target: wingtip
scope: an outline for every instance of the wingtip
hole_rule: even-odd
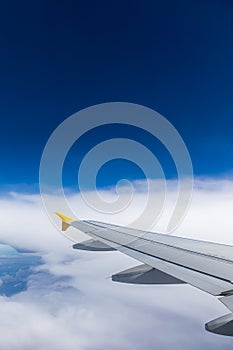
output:
[[[56,215],[61,218],[63,222],[66,222],[69,221],[67,222],[74,221],[74,219],[63,214],[59,212],[55,212]]]
[[[62,231],[66,231],[70,226],[70,224],[73,220],[74,222],[74,219],[63,214],[59,212],[55,212],[55,213],[58,217],[62,219]]]

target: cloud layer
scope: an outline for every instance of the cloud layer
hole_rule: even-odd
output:
[[[1,228],[0,241],[18,247],[40,251],[44,264],[36,267],[36,273],[29,277],[27,290],[10,297],[0,297],[0,335],[2,348],[7,350],[36,349],[61,350],[136,349],[169,349],[173,347],[181,349],[220,349],[232,349],[232,339],[218,336],[205,332],[204,323],[228,312],[226,308],[214,298],[189,286],[138,286],[114,283],[108,277],[121,270],[139,264],[136,261],[117,252],[109,253],[98,253],[78,252],[71,249],[71,243],[58,233],[45,214],[38,195],[25,195],[18,193],[3,197],[0,201]],[[233,223],[231,217],[233,202],[233,181],[207,180],[197,180],[189,211],[176,233],[184,236],[233,244]],[[111,221],[111,217],[94,213],[82,203],[81,199],[78,195],[70,197],[74,204],[79,203],[78,210],[80,217]],[[154,229],[162,231],[167,219],[166,211]],[[122,214],[114,218],[114,222],[127,223],[129,214]],[[141,183],[140,191],[136,195],[140,203],[146,197]],[[168,195],[168,209],[173,197],[173,186]],[[107,195],[111,198],[113,190],[109,189]],[[139,211],[137,206],[135,212]]]

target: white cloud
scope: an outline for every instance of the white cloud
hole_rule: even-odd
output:
[[[39,349],[55,350],[66,349],[72,350],[125,349],[168,349],[172,346],[181,349],[194,349],[199,348],[212,349],[232,349],[232,339],[210,334],[204,331],[204,323],[229,311],[214,298],[189,286],[138,286],[114,283],[107,277],[116,272],[137,264],[134,260],[119,253],[98,253],[78,252],[71,249],[71,243],[59,234],[48,219],[42,208],[39,195],[23,195],[18,193],[0,200],[1,229],[0,234],[0,241],[23,248],[40,250],[46,265],[37,266],[37,274],[30,276],[27,290],[9,298],[0,297],[0,328],[1,346],[4,350]],[[233,181],[209,180],[197,181],[190,210],[176,233],[181,235],[233,244],[233,224],[231,219],[233,202]],[[109,216],[95,214],[80,201],[79,216],[111,221]],[[167,219],[166,212],[154,229],[162,229]],[[114,221],[127,222],[129,214],[121,213]],[[137,194],[139,202],[143,201],[144,191]],[[168,203],[173,197],[172,186]],[[76,196],[71,199],[76,202],[81,199]]]

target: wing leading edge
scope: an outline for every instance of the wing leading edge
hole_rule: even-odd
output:
[[[75,242],[79,242],[79,234],[75,232],[70,233],[66,230],[71,226],[93,238],[85,242],[79,243],[73,246],[75,249],[96,250],[104,251],[117,250],[140,261],[143,265],[121,272],[111,277],[114,281],[130,283],[161,284],[182,283],[187,283],[206,292],[216,296],[223,296],[219,299],[232,313],[205,324],[208,331],[224,335],[233,336],[233,247],[226,245],[156,233],[146,232],[140,230],[93,221],[83,221],[75,220],[59,213],[55,213],[62,219],[62,229],[67,237]]]

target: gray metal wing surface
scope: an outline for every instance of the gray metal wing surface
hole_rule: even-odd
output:
[[[71,226],[84,233],[90,236],[92,239],[85,242],[75,244],[73,248],[78,249],[107,251],[110,250],[117,250],[143,263],[143,265],[132,269],[127,270],[113,276],[114,281],[133,283],[158,284],[157,280],[164,284],[177,283],[187,283],[215,296],[221,296],[220,301],[229,309],[233,312],[233,247],[227,245],[197,240],[157,233],[147,232],[140,230],[99,222],[83,220],[85,221],[74,220],[58,213],[62,220],[64,233],[71,239],[77,243],[79,239],[79,234],[73,231],[69,233],[68,227]],[[220,334],[233,336],[233,313],[212,321],[206,324],[206,330]]]

